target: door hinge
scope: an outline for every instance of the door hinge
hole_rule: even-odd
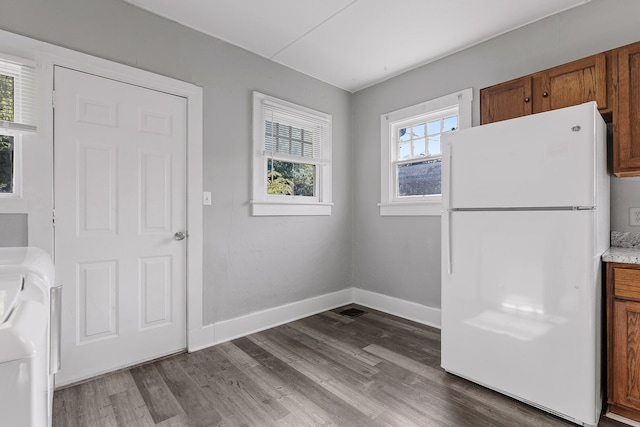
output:
[[[54,89],[52,92],[52,108],[55,109],[56,105],[56,93]]]
[[[53,210],[52,213],[52,224],[54,228],[56,224],[55,220],[56,220],[55,214],[55,210]]]

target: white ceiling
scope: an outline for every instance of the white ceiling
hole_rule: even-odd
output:
[[[587,3],[591,0],[124,0],[139,7],[235,45],[338,87],[354,92],[532,22],[567,9]]]

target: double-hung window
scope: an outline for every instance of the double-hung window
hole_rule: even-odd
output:
[[[21,135],[23,131],[36,131],[35,120],[35,65],[29,61],[0,54],[0,198],[15,198],[21,196]]]
[[[254,91],[254,139],[252,215],[331,215],[331,116]]]
[[[472,90],[468,89],[463,91],[386,114],[381,116],[381,194],[380,215],[439,215],[441,210],[441,176],[442,154],[440,139],[442,134],[471,126],[471,110]]]

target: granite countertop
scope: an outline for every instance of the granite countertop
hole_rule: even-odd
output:
[[[628,232],[621,232],[611,231],[611,246],[602,256],[602,260],[605,262],[612,262],[632,264],[640,264],[640,233]]]

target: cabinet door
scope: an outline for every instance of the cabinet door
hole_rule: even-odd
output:
[[[609,100],[607,94],[607,53],[602,53],[550,69],[536,74],[533,80],[533,112],[535,113],[567,107],[593,101],[597,102],[600,111],[609,109]]]
[[[524,116],[532,113],[531,90],[531,77],[528,76],[485,88],[480,91],[481,111],[481,124],[486,124],[518,117]]]
[[[613,320],[614,326],[612,360],[609,362],[613,364],[611,383],[614,403],[631,409],[640,410],[640,302],[616,300],[613,303]]]
[[[640,42],[618,49],[618,97],[617,108],[613,115],[615,124],[614,131],[613,166],[615,174],[620,177],[625,176],[635,176],[640,175]]]

